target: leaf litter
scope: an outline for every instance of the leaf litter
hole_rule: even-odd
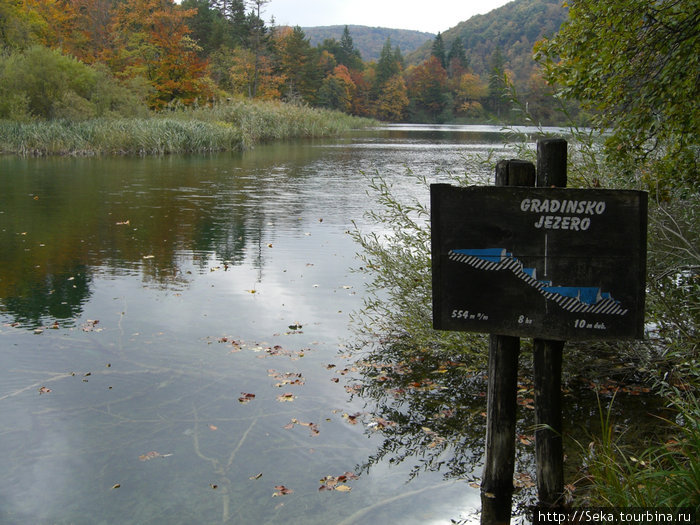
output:
[[[310,422],[306,422],[300,421],[296,418],[292,418],[290,422],[282,428],[287,429],[291,429],[297,425],[308,427],[310,431],[310,436],[317,436],[320,432],[318,428],[317,424]]]
[[[320,479],[320,484],[319,491],[329,491],[333,490],[341,492],[351,492],[351,487],[346,484],[347,481],[357,479],[360,477],[353,472],[348,471],[343,474],[338,476],[326,476]]]

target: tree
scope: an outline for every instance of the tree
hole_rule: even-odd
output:
[[[469,68],[469,61],[466,55],[466,51],[463,44],[461,37],[458,37],[454,39],[450,47],[450,49],[447,55],[447,64],[446,68],[448,73],[448,78],[460,78],[462,74],[466,73]]]
[[[353,94],[355,90],[355,85],[346,66],[341,64],[335,67],[332,73],[325,78],[319,90],[318,102],[321,106],[346,112],[351,111]]]
[[[107,59],[111,69],[124,78],[144,76],[155,89],[150,99],[150,105],[158,110],[175,99],[190,105],[198,96],[208,96],[208,90],[203,78],[207,63],[199,58],[196,43],[188,36],[190,31],[186,24],[186,20],[195,13],[191,10],[184,10],[177,6],[170,0],[126,0],[117,6],[112,21],[111,32],[114,36],[114,48]]]
[[[269,58],[265,56],[257,57],[257,70],[256,66],[256,58],[253,51],[239,47],[231,52],[233,64],[230,68],[227,81],[234,93],[252,98],[254,83],[256,87],[256,98],[263,99],[278,99],[281,95],[281,90],[285,80],[284,76],[276,74]]]
[[[491,57],[490,66],[490,71],[488,87],[488,102],[490,109],[500,118],[506,106],[507,102],[504,92],[506,87],[505,82],[505,60],[503,57],[500,46],[497,46]]]
[[[431,51],[431,55],[437,58],[443,68],[446,68],[447,64],[444,42],[442,37],[440,33],[438,33],[433,41]]]
[[[438,57],[432,56],[422,64],[413,69],[409,74],[408,82],[409,96],[417,105],[421,109],[425,110],[432,119],[436,119],[447,106],[448,100],[446,96],[447,92],[447,73],[440,63]]]
[[[40,45],[36,45],[22,51],[15,51],[6,56],[0,56],[0,118],[9,118],[14,120],[68,118],[76,120],[111,115],[121,115],[125,116],[140,115],[146,112],[145,104],[139,95],[116,81],[103,65],[86,65],[73,57]]]
[[[285,96],[290,101],[300,97],[306,102],[313,103],[316,97],[316,92],[323,77],[315,59],[316,55],[302,29],[297,26],[291,30],[284,31],[279,34],[277,46],[280,65],[283,74],[286,78]]]
[[[249,32],[249,45],[255,56],[253,75],[252,97],[257,96],[258,80],[258,71],[260,64],[260,59],[263,53],[264,48],[268,45],[268,32],[261,15],[264,5],[270,2],[270,0],[251,0],[252,4],[252,10],[248,16]]]
[[[0,51],[7,49],[23,49],[35,42],[37,42],[42,25],[40,18],[36,12],[25,9],[22,0],[0,0]]]
[[[343,34],[340,41],[340,44],[336,58],[339,64],[343,64],[349,69],[355,69],[360,70],[363,68],[363,64],[360,52],[355,46],[347,25],[344,28]]]
[[[375,86],[378,90],[382,86],[392,77],[401,72],[402,68],[401,62],[392,48],[390,36],[388,37],[380,53],[379,59],[376,67]]]
[[[383,86],[377,101],[376,115],[379,119],[390,121],[400,121],[403,117],[406,109],[409,104],[406,85],[401,75],[397,74],[389,79]]]
[[[480,116],[483,110],[481,102],[487,95],[488,91],[487,87],[478,75],[471,73],[464,73],[460,78],[459,85],[457,90],[456,111],[466,116]]]
[[[560,95],[581,101],[585,107],[595,111],[595,122],[599,127],[612,129],[613,133],[607,140],[608,152],[625,163],[656,161],[659,168],[697,185],[700,135],[700,51],[700,10],[696,1],[685,2],[676,0],[601,0],[594,2],[574,0],[569,3],[569,18],[558,34],[536,45],[536,58],[544,67],[546,80],[556,84]]]

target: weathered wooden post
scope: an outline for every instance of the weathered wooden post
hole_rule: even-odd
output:
[[[533,359],[535,416],[536,479],[539,503],[542,507],[551,507],[561,503],[563,491],[563,459],[561,385],[562,364],[564,341],[535,338],[533,342]],[[563,139],[542,139],[537,142],[537,187],[567,187],[567,142]]]
[[[490,524],[509,523],[511,514],[515,452],[515,433],[517,398],[517,379],[520,338],[503,335],[490,335],[489,347],[487,406],[486,454],[481,486],[482,512],[481,524]],[[536,177],[535,166],[531,163],[518,160],[499,161],[496,167],[495,186],[534,186]]]

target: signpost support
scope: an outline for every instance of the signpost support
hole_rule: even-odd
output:
[[[517,397],[517,377],[520,340],[517,336],[490,335],[489,351],[487,409],[486,454],[484,471],[481,487],[482,513],[481,520],[482,525],[510,524],[515,456],[515,433]],[[495,182],[497,186],[533,186],[535,182],[535,166],[531,163],[517,160],[499,161],[496,167]]]
[[[561,379],[564,341],[605,340],[641,338],[644,332],[644,306],[646,246],[647,194],[636,190],[566,189],[567,141],[560,139],[543,139],[537,143],[537,165],[519,160],[500,161],[496,167],[496,187],[480,186],[457,187],[446,184],[431,184],[431,244],[433,277],[433,325],[435,329],[490,333],[485,461],[481,487],[481,525],[510,524],[514,469],[519,337],[534,337],[533,351],[537,485],[540,505],[551,508],[563,504],[563,461]]]
[[[564,341],[560,341],[535,338],[533,342],[533,361],[535,412],[535,440],[537,473],[536,480],[540,505],[551,507],[562,503],[561,499],[563,492],[563,457],[561,389],[562,358]],[[567,142],[563,139],[540,139],[537,144],[537,187],[565,187],[567,183]]]

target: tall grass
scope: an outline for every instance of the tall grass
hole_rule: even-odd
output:
[[[147,118],[103,118],[80,121],[58,120],[26,122],[0,121],[0,153],[13,153],[21,155],[70,155],[117,154],[138,155],[243,150],[263,142],[301,137],[316,137],[336,135],[354,128],[369,126],[373,121],[349,116],[338,112],[295,106],[278,102],[265,102],[237,100],[212,107],[188,109],[174,108]]]
[[[672,406],[676,415],[673,421],[664,420],[668,429],[663,444],[656,444],[639,453],[622,444],[620,434],[616,432],[616,426],[612,420],[610,406],[605,410],[599,405],[601,432],[594,440],[589,450],[588,465],[588,495],[582,503],[589,505],[620,507],[688,507],[700,512],[700,402],[694,395],[685,395],[676,399]]]

